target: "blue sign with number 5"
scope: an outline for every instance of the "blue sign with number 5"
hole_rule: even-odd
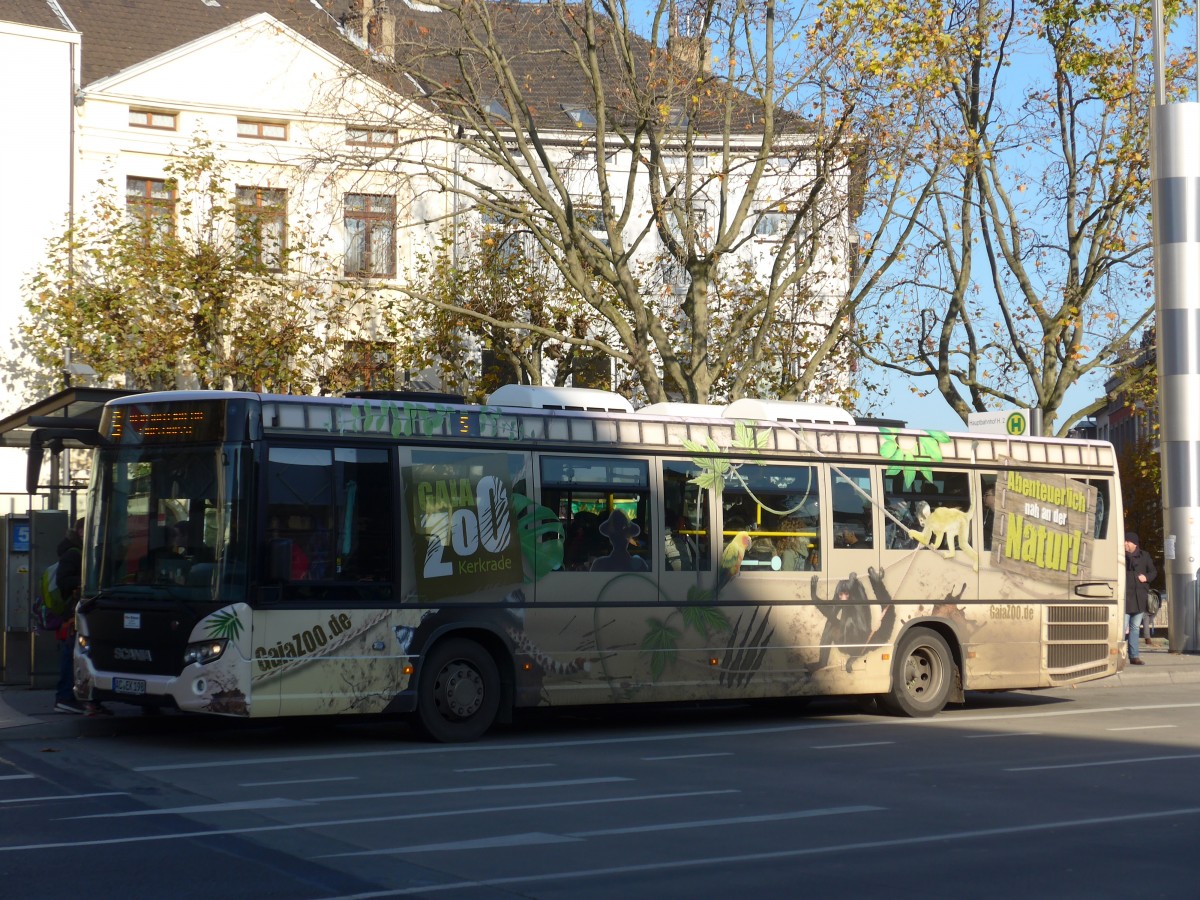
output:
[[[28,553],[31,549],[31,527],[28,521],[16,520],[12,520],[10,532],[11,538],[10,552]]]

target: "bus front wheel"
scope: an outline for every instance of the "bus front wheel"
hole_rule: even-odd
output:
[[[417,719],[421,730],[427,737],[440,742],[463,742],[477,740],[492,726],[498,713],[501,695],[501,685],[497,666],[491,654],[476,642],[463,638],[452,638],[436,644],[422,664],[418,688]]]
[[[950,649],[943,637],[931,629],[915,628],[905,634],[897,645],[893,662],[892,685],[890,692],[877,697],[880,706],[891,715],[911,717],[927,717],[935,715],[943,709],[949,696],[953,680],[954,664]]]

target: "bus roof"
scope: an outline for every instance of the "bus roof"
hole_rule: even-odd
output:
[[[108,407],[208,400],[242,400],[260,407],[247,413],[260,419],[263,435],[336,435],[389,440],[512,443],[610,451],[618,447],[631,451],[689,453],[688,444],[721,448],[719,453],[737,452],[738,430],[748,421],[762,424],[757,453],[773,456],[876,460],[887,457],[902,466],[977,465],[986,467],[1019,466],[1026,468],[1090,468],[1110,472],[1115,466],[1115,453],[1108,442],[1044,437],[1020,437],[975,433],[947,433],[843,423],[809,423],[753,417],[714,416],[706,408],[704,416],[665,415],[651,409],[614,411],[602,390],[575,395],[581,389],[553,388],[561,406],[467,405],[365,398],[286,396],[218,391],[157,392],[110,400]],[[498,392],[501,400],[534,402],[529,391]],[[604,404],[597,410],[588,403]]]

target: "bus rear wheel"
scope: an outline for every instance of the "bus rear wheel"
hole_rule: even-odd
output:
[[[949,696],[953,680],[954,665],[950,648],[943,637],[931,629],[915,628],[905,634],[897,645],[893,665],[891,691],[877,698],[880,707],[889,714],[910,717],[927,717],[935,715],[943,709]]]
[[[452,638],[436,644],[422,663],[418,687],[417,722],[422,732],[430,739],[444,743],[473,741],[482,736],[496,720],[501,697],[501,685],[496,662],[488,651],[472,640],[461,638]]]

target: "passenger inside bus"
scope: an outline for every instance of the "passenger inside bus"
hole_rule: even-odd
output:
[[[201,563],[210,566],[215,560],[214,552],[201,541],[193,539],[192,529],[189,521],[185,519],[176,522],[165,530],[165,540],[163,544],[150,550],[139,562],[138,582],[144,584],[183,584],[191,582],[190,572],[195,564]]]
[[[778,528],[783,534],[774,539],[781,571],[805,571],[819,568],[816,551],[817,539],[806,535],[813,528],[799,517],[789,516],[780,521]]]
[[[304,580],[309,577],[309,558],[298,539],[303,529],[291,526],[299,524],[296,516],[286,517],[275,516],[271,518],[267,535],[268,541],[286,540],[291,544],[289,580],[294,581]]]

